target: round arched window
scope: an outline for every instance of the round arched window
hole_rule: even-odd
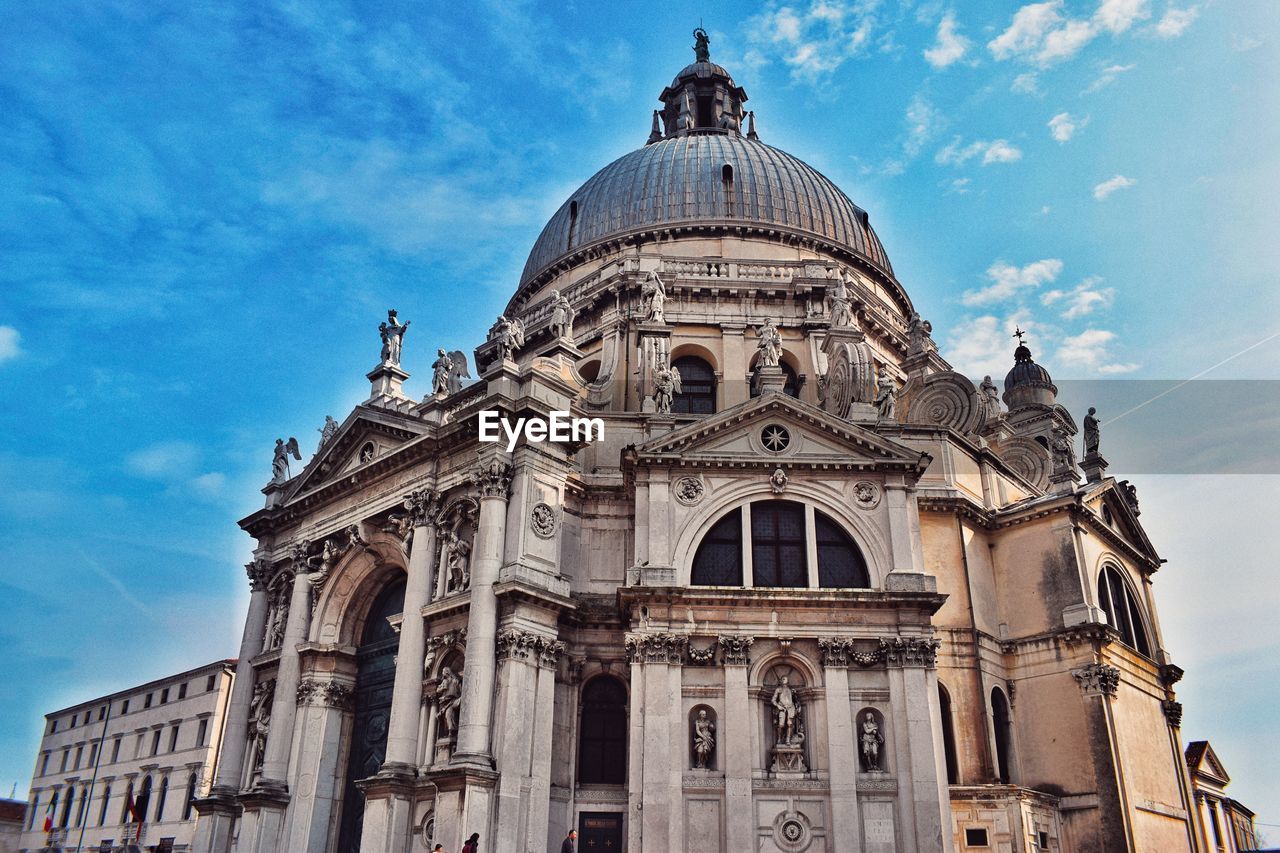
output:
[[[716,410],[716,376],[710,365],[704,360],[696,356],[684,356],[674,360],[671,365],[678,370],[681,380],[681,393],[677,394],[673,402],[672,412],[684,414],[713,414]]]
[[[1120,633],[1122,642],[1144,655],[1150,656],[1150,647],[1138,603],[1130,587],[1115,567],[1108,565],[1103,568],[1098,581],[1098,595],[1099,603],[1107,615],[1108,623]]]

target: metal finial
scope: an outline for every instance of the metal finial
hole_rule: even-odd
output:
[[[1026,333],[1017,326],[1015,326],[1015,331],[1012,336],[1018,339],[1020,345],[1024,343],[1023,339]]]

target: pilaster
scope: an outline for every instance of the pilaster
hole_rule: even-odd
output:
[[[824,674],[827,719],[828,755],[830,779],[832,848],[840,853],[862,853],[863,848],[857,789],[857,771],[859,763],[856,747],[858,740],[854,725],[850,700],[848,667],[851,641],[842,639],[818,639]]]
[[[757,754],[754,744],[756,736],[752,721],[748,674],[750,662],[749,651],[753,638],[747,637],[719,638],[724,676],[724,712],[720,738],[725,776],[726,816],[726,841],[728,850],[751,850],[754,846],[754,823],[752,788],[752,757]]]

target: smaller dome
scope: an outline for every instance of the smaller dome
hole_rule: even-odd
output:
[[[679,87],[681,80],[691,77],[705,79],[719,76],[727,79],[730,86],[734,85],[731,75],[722,65],[708,61],[697,61],[686,66],[674,77],[670,88],[675,89]]]
[[[1055,405],[1057,389],[1048,371],[1042,366],[1034,362],[1030,349],[1020,342],[1014,353],[1015,363],[1013,367],[1007,374],[1004,381],[1005,392],[1002,398],[1012,411],[1028,406],[1042,405],[1051,406]]]

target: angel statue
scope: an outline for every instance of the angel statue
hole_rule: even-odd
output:
[[[654,398],[657,414],[671,414],[675,396],[682,393],[681,376],[677,368],[670,365],[659,367],[654,376],[655,389]]]
[[[438,359],[433,363],[432,394],[443,397],[449,393],[450,376],[453,370],[453,361],[443,348],[438,348]]]
[[[397,311],[391,308],[388,312],[388,321],[379,324],[379,331],[382,341],[381,360],[384,365],[399,366],[401,355],[403,337],[411,321],[400,323],[397,318]]]
[[[757,334],[759,339],[758,348],[760,355],[760,365],[766,367],[779,367],[782,350],[782,341],[781,336],[776,326],[770,318],[766,318],[762,326],[758,329]]]
[[[552,290],[552,310],[550,328],[554,338],[565,338],[572,337],[572,328],[576,312],[567,298],[558,290]]]
[[[642,286],[641,293],[641,305],[644,316],[644,322],[661,323],[665,322],[664,309],[666,298],[665,285],[655,270],[651,271]]]
[[[501,360],[513,359],[516,352],[525,345],[524,329],[522,321],[510,319],[504,315],[500,315],[497,321],[490,331],[489,340],[497,340]]]
[[[275,445],[272,466],[272,483],[283,483],[289,478],[289,460],[290,455],[300,462],[302,458],[298,442],[295,437],[290,437],[286,443],[284,439],[278,438]]]

